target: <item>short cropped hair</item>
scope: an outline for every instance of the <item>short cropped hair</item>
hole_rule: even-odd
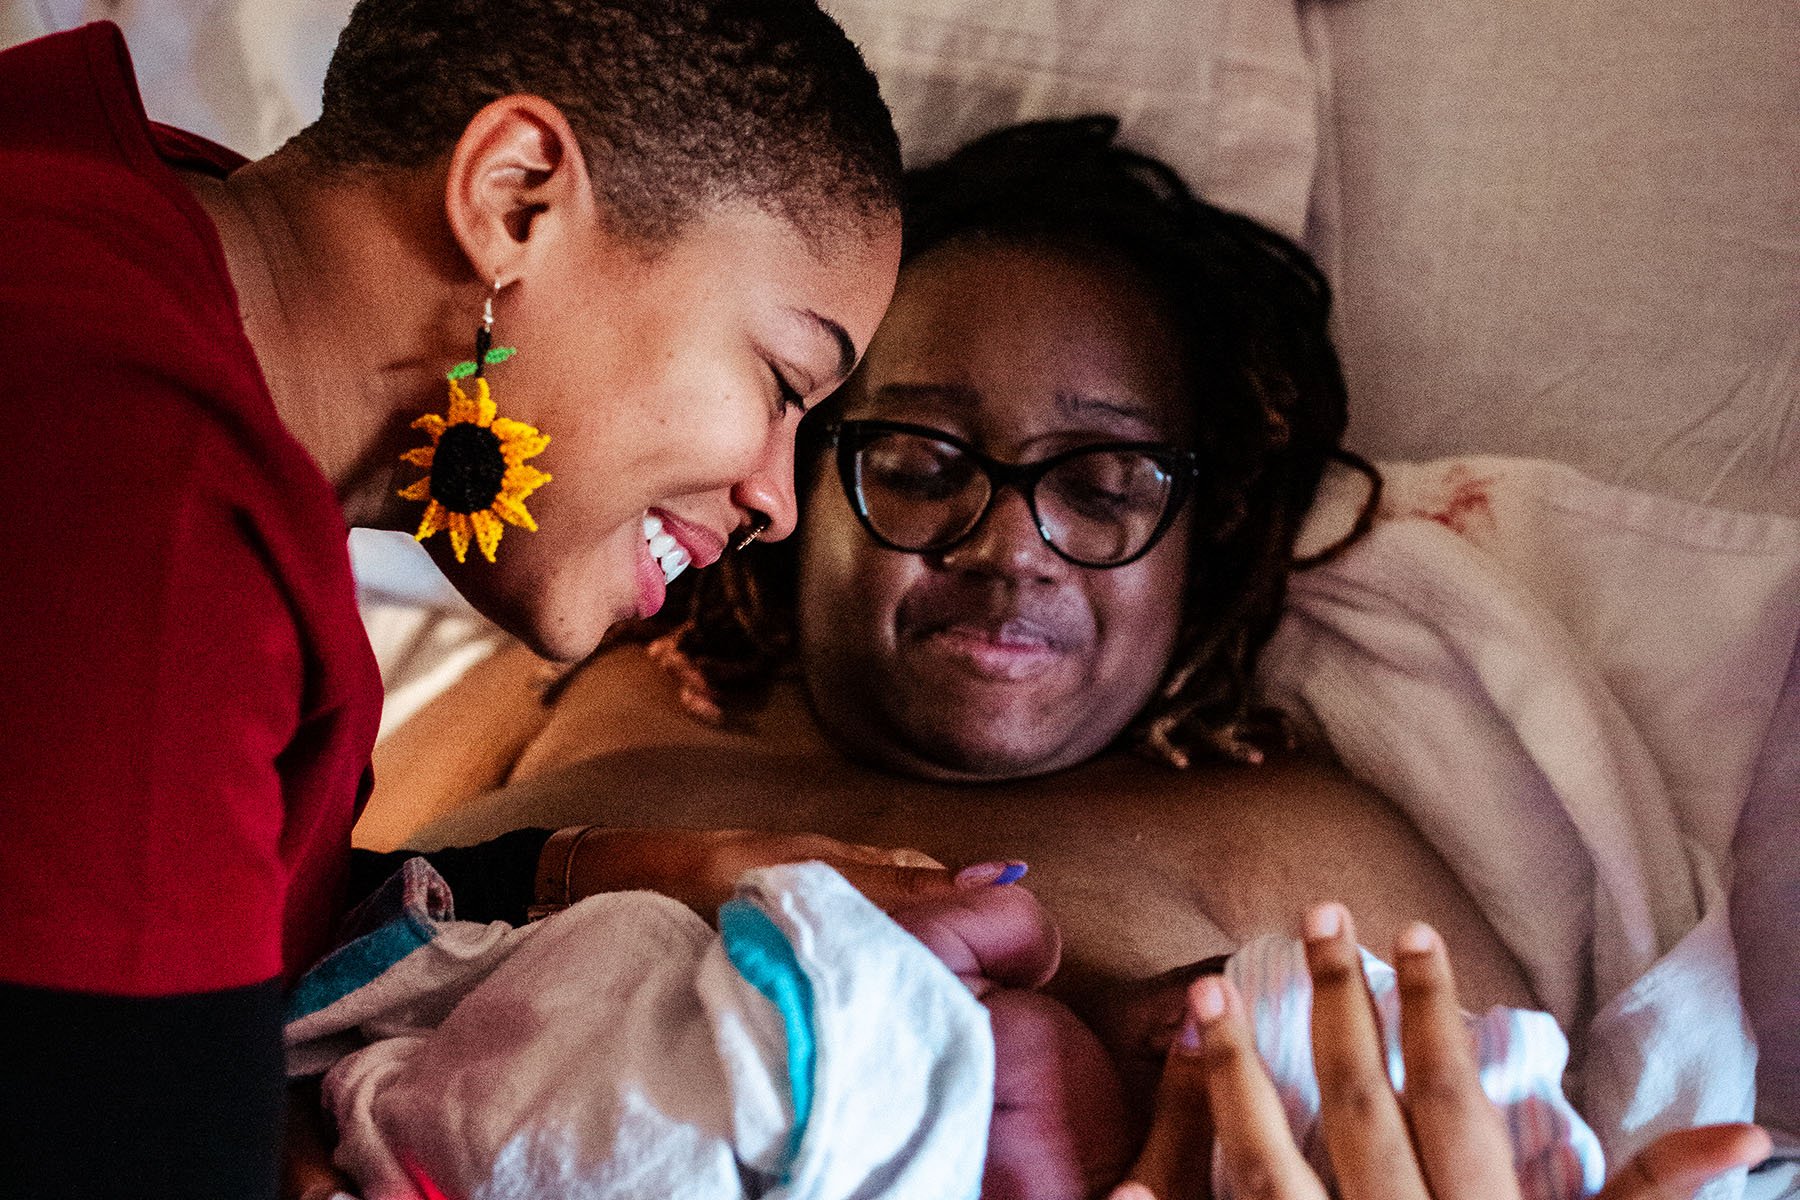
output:
[[[938,164],[908,173],[905,186],[903,265],[951,243],[999,242],[1127,264],[1160,301],[1176,329],[1202,470],[1193,500],[1193,539],[1176,646],[1158,687],[1123,736],[1151,757],[1180,768],[1202,758],[1254,762],[1289,739],[1278,715],[1254,705],[1251,680],[1255,662],[1281,614],[1289,574],[1339,553],[1366,532],[1380,493],[1379,475],[1340,445],[1347,423],[1346,388],[1328,332],[1331,293],[1323,276],[1300,247],[1247,218],[1199,200],[1168,164],[1118,144],[1115,119],[1092,117],[1013,126],[980,138]],[[797,660],[797,538],[732,555],[671,593],[671,618],[621,630],[616,641],[655,639],[696,668],[722,702],[747,704]],[[1329,459],[1363,470],[1373,483],[1363,513],[1346,539],[1307,559],[1294,558],[1297,537]],[[842,390],[802,422],[799,495],[821,464],[817,432],[833,418]]]
[[[449,152],[479,108],[507,94],[530,93],[556,104],[575,131],[601,201],[622,232],[649,242],[669,238],[708,205],[746,200],[790,221],[803,233],[856,228],[852,218],[884,218],[898,209],[900,161],[896,135],[872,74],[842,30],[811,0],[359,0],[325,75],[322,116],[296,138],[296,145],[325,170],[421,166]]]

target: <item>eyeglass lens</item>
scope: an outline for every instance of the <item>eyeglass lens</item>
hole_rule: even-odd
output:
[[[1157,532],[1173,491],[1173,475],[1162,462],[1139,450],[1097,450],[1068,457],[1044,473],[1036,484],[1032,498],[1042,533],[1053,546],[1072,559],[1096,565],[1121,562],[1139,553]],[[859,448],[856,474],[861,501],[871,527],[885,540],[903,549],[921,551],[947,547],[968,533],[985,512],[994,486],[981,464],[954,444],[911,433],[885,432],[873,436]]]

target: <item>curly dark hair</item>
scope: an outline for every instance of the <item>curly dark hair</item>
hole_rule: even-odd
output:
[[[872,75],[842,29],[811,0],[360,0],[337,44],[324,83],[322,115],[293,143],[324,169],[421,166],[448,152],[478,109],[505,94],[531,93],[557,104],[580,140],[600,197],[626,233],[651,242],[668,238],[705,204],[747,199],[802,228],[843,218],[887,216],[899,206],[900,157],[892,122]]]
[[[1276,626],[1290,572],[1331,558],[1367,530],[1379,493],[1379,478],[1369,465],[1339,446],[1347,421],[1346,387],[1327,330],[1330,288],[1307,254],[1277,233],[1196,199],[1172,168],[1116,143],[1117,121],[1095,117],[1014,126],[979,139],[939,164],[907,173],[904,262],[949,242],[983,238],[1124,259],[1163,297],[1184,349],[1187,387],[1201,412],[1197,442],[1203,469],[1195,497],[1192,554],[1177,645],[1159,687],[1124,735],[1148,754],[1179,768],[1203,756],[1253,762],[1287,737],[1277,716],[1252,704],[1249,681],[1257,655]],[[793,541],[749,548],[679,588],[660,623],[619,632],[623,640],[650,640],[680,654],[726,702],[747,703],[795,660],[797,559]],[[1338,457],[1367,474],[1374,486],[1354,529],[1343,541],[1303,562],[1293,558],[1296,539],[1328,460]],[[802,490],[822,455],[802,445]],[[802,440],[832,414],[829,401],[803,423]]]

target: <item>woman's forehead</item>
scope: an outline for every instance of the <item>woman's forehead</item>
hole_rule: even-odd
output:
[[[959,242],[926,253],[905,268],[893,305],[875,340],[846,415],[944,419],[1042,431],[1087,430],[1105,437],[1164,440],[1184,438],[1192,426],[1175,332],[1160,297],[1128,266],[1072,251],[1011,243]]]

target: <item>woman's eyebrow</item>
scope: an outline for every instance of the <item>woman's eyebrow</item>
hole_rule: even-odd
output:
[[[1096,412],[1106,413],[1132,422],[1154,432],[1157,427],[1150,411],[1145,407],[1127,398],[1102,396],[1068,391],[1059,391],[1054,395],[1058,410],[1070,417],[1078,417]]]
[[[858,352],[850,336],[840,323],[809,309],[798,309],[799,313],[833,339],[838,355],[835,378],[840,380],[848,376],[853,369],[858,358]]]
[[[937,384],[886,383],[875,389],[871,398],[880,401],[922,401],[965,408],[980,402],[980,394],[973,389],[962,385]]]

